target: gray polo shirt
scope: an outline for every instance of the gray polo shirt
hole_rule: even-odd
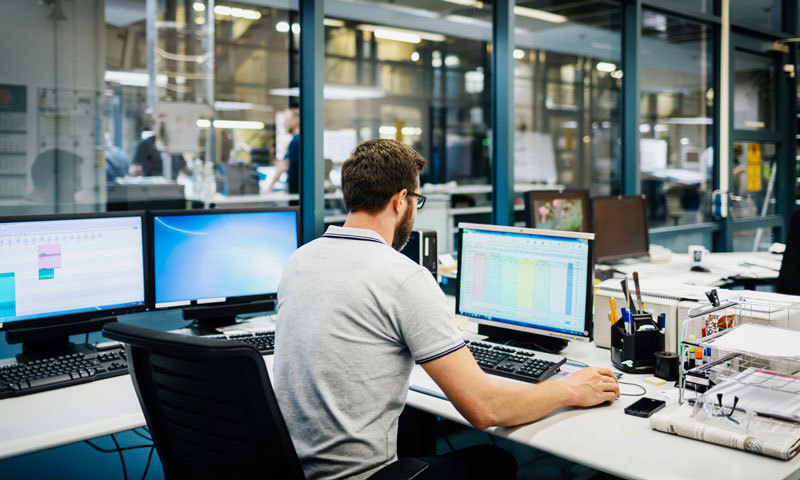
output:
[[[430,272],[393,249],[375,231],[331,226],[324,236],[298,249],[288,261],[278,288],[278,297],[274,378],[276,396],[304,470],[309,479],[365,478],[384,465],[395,460],[398,419],[406,399],[410,373],[414,363],[423,363],[443,356],[464,346],[463,338],[457,328],[452,309]]]

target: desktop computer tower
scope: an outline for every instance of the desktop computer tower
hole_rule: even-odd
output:
[[[405,255],[431,272],[434,277],[438,279],[437,230],[413,230],[406,245],[400,252]]]

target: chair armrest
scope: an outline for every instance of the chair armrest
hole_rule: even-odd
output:
[[[411,480],[419,476],[423,471],[427,469],[429,465],[424,461],[413,458],[402,458],[384,467],[369,477],[369,480]]]

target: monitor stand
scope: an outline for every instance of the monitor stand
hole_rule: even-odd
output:
[[[10,344],[22,343],[22,353],[16,356],[18,361],[30,362],[34,360],[78,353],[85,353],[95,350],[92,346],[86,343],[73,343],[69,341],[69,336],[87,333],[101,330],[105,324],[117,321],[116,316],[91,319],[86,321],[55,326],[38,327],[10,330],[6,332],[6,341]]]
[[[478,334],[488,336],[488,341],[499,343],[551,353],[557,353],[564,349],[568,344],[568,340],[504,328],[485,325],[478,325]]]
[[[275,307],[275,300],[266,300],[264,301],[258,301],[234,304],[211,306],[196,306],[183,309],[183,318],[186,320],[194,320],[195,324],[191,326],[192,331],[197,335],[211,335],[221,333],[219,327],[237,324],[236,317],[241,314],[274,311]]]

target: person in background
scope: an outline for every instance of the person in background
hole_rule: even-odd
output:
[[[106,131],[105,138],[104,159],[107,182],[111,183],[115,182],[117,178],[124,177],[127,175],[130,164],[123,149],[113,145],[110,134]]]
[[[132,176],[164,176],[162,154],[158,149],[156,145],[156,135],[151,135],[139,141],[135,150],[129,171]],[[186,173],[191,173],[189,168],[183,156],[178,154],[171,154],[171,179],[177,179],[178,174],[182,171]],[[153,128],[155,127],[155,121],[148,115],[149,120],[148,124]]]
[[[269,181],[266,191],[269,192],[273,190],[275,184],[280,178],[284,172],[287,172],[288,193],[299,193],[299,164],[300,160],[299,155],[299,143],[300,139],[299,130],[299,117],[297,108],[287,110],[285,122],[285,127],[288,132],[293,135],[292,139],[288,147],[284,160],[276,160],[276,168],[275,173]]]

